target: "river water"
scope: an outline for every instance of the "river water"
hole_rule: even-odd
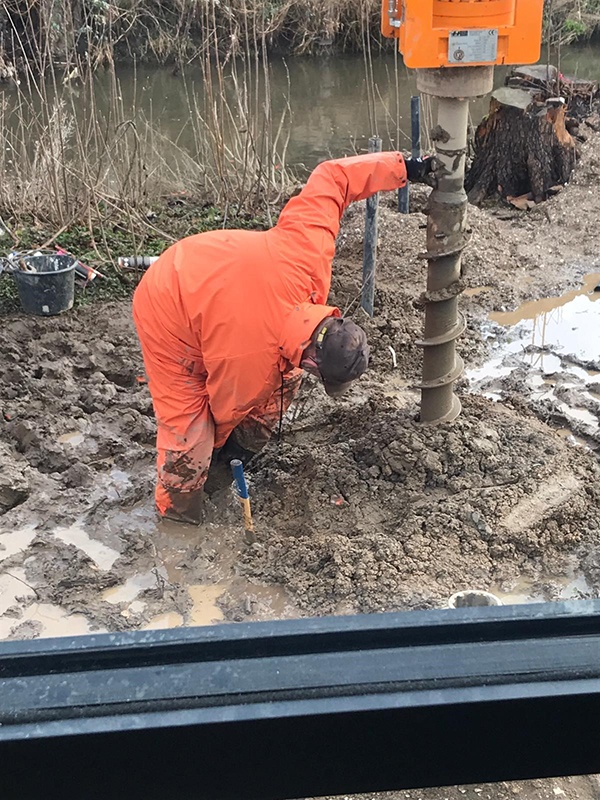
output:
[[[406,69],[399,60],[397,72],[397,87],[394,55],[389,54],[373,60],[374,101],[369,101],[371,83],[368,78],[364,60],[361,56],[340,56],[273,59],[271,63],[271,89],[274,119],[279,118],[289,97],[291,118],[288,160],[290,164],[302,164],[310,168],[324,158],[365,151],[369,136],[376,133],[384,139],[383,147],[410,147],[410,96],[416,93],[416,81],[414,71]],[[200,70],[189,68],[184,78],[167,68],[146,67],[137,71],[138,98],[142,94],[142,107],[148,109],[152,106],[153,115],[169,138],[186,142],[186,94],[190,89],[199,96],[205,91]],[[561,69],[563,73],[588,78],[600,78],[600,47],[567,47],[561,54]],[[120,67],[119,77],[126,102],[132,102],[134,77],[132,68]],[[487,112],[489,99],[483,98],[472,102],[471,117],[476,125]],[[496,85],[503,85],[507,68],[496,68]],[[369,107],[374,107],[375,124],[370,123]],[[424,109],[424,131],[427,126],[427,109]]]
[[[396,60],[392,52],[374,59],[370,79],[363,57],[359,55],[313,57],[273,58],[270,63],[272,117],[276,126],[286,108],[284,128],[289,137],[287,165],[303,165],[309,169],[325,158],[365,151],[369,135],[376,133],[383,137],[383,148],[409,148],[410,114],[410,96],[416,92],[415,74],[404,67],[400,59]],[[175,73],[172,67],[119,65],[117,69],[118,91],[125,114],[148,119],[162,133],[165,150],[171,141],[193,155],[196,143],[191,119],[195,108],[203,107],[206,87],[200,67],[191,63],[183,72]],[[561,54],[562,73],[597,79],[600,75],[600,48],[591,46],[564,48]],[[110,118],[108,107],[115,86],[111,73],[100,70],[95,75],[98,112]],[[487,112],[488,97],[472,102],[472,120],[476,125]],[[426,103],[423,112],[423,132],[428,129],[432,114]],[[502,85],[507,68],[496,68],[496,85]],[[77,95],[81,90],[74,81],[68,88]]]

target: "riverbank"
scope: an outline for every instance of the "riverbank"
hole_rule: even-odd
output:
[[[409,149],[407,112],[415,88],[414,76],[403,71],[394,76],[395,61],[391,55],[373,59],[372,77],[378,99],[369,103],[363,59],[349,56],[335,59],[312,57],[270,61],[268,78],[242,66],[214,77],[209,93],[202,67],[175,76],[168,67],[112,68],[86,82],[54,88],[41,82],[36,92],[7,94],[0,130],[0,170],[5,175],[0,187],[0,245],[5,253],[58,245],[107,275],[108,280],[97,280],[76,296],[77,306],[100,300],[127,299],[131,294],[137,276],[116,270],[118,256],[157,255],[176,240],[190,234],[224,226],[260,229],[273,223],[281,206],[316,164],[326,158],[365,152],[372,131],[381,135],[384,149]],[[600,65],[594,48],[565,48],[561,56],[564,71],[592,80]],[[13,282],[0,280],[0,314],[19,309]],[[431,102],[424,96],[422,111],[423,148],[429,151],[428,131],[432,124]],[[488,97],[471,103],[471,119],[477,123],[489,110]],[[226,92],[213,115],[211,99],[221,88]],[[503,85],[508,68],[496,69],[495,86]],[[268,89],[268,115],[258,101]],[[545,204],[531,214],[545,213]]]
[[[90,64],[98,66],[112,61],[128,61],[183,64],[210,51],[230,56],[246,52],[256,52],[268,47],[271,53],[295,55],[329,52],[356,52],[386,46],[379,32],[380,4],[375,0],[330,0],[325,4],[312,0],[278,0],[274,2],[234,0],[226,4],[143,0],[134,4],[67,2],[62,0],[39,7],[38,13],[32,14],[28,4],[18,0],[0,11],[0,32],[4,31],[4,59],[22,72],[27,63],[42,66],[42,53],[52,61],[73,63],[83,54]],[[16,46],[11,30],[19,33]]]
[[[391,50],[395,46],[380,35],[380,3],[375,0],[330,0],[325,4],[312,0],[279,0],[275,2],[234,0],[226,4],[207,3],[200,7],[197,3],[150,0],[119,6],[109,3],[66,2],[62,0],[41,6],[32,14],[28,3],[18,0],[0,10],[0,28],[4,49],[0,53],[0,80],[12,79],[16,73],[23,73],[28,65],[45,69],[51,61],[66,63],[69,73],[82,55],[87,63],[96,66],[117,61],[185,64],[211,50],[230,57],[242,52],[257,52],[267,46],[271,54],[292,55]],[[589,40],[600,28],[600,6],[597,0],[546,0],[545,41],[562,45]]]
[[[56,243],[84,258],[114,265],[118,255],[159,252],[167,242],[210,223],[209,216],[234,221],[248,218],[269,224],[285,200],[320,160],[366,151],[370,135],[380,135],[384,149],[410,150],[410,98],[416,93],[415,78],[390,52],[366,61],[359,56],[252,59],[198,59],[179,72],[167,67],[110,64],[106,69],[68,72],[68,65],[54,68],[44,79],[31,74],[20,86],[5,89],[0,107],[0,226],[9,233],[3,237],[7,251]],[[561,71],[594,82],[600,68],[594,47],[570,47],[561,50]],[[422,146],[427,153],[432,151],[433,103],[426,95],[422,99]],[[470,106],[474,125],[489,112],[489,98],[476,99]],[[495,85],[502,86],[509,68],[496,68]],[[191,225],[180,225],[178,216],[190,211]]]

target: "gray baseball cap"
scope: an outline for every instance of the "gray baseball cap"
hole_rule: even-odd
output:
[[[348,389],[352,382],[362,375],[368,368],[370,350],[364,330],[351,319],[330,317],[322,324],[316,339],[316,360],[326,392],[333,397],[343,394]]]

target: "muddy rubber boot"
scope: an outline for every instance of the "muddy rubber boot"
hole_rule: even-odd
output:
[[[210,497],[217,492],[227,488],[232,484],[233,478],[229,463],[223,459],[213,457],[208,473],[204,488],[206,495]]]
[[[201,524],[204,519],[204,486],[199,489],[188,492],[183,492],[171,491],[169,494],[171,501],[171,506],[161,515],[161,519],[182,523],[197,525]]]

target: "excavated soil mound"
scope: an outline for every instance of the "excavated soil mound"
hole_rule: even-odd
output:
[[[437,605],[456,590],[471,587],[486,588],[524,575],[534,579],[566,572],[566,562],[577,552],[594,550],[600,539],[600,468],[589,455],[570,446],[537,420],[480,398],[467,398],[463,415],[452,424],[426,428],[415,421],[415,408],[398,410],[388,401],[371,402],[354,409],[334,411],[321,429],[297,434],[292,441],[259,457],[252,470],[253,489],[263,535],[246,556],[245,570],[254,577],[283,584],[306,612],[331,613],[349,610],[367,612]]]

